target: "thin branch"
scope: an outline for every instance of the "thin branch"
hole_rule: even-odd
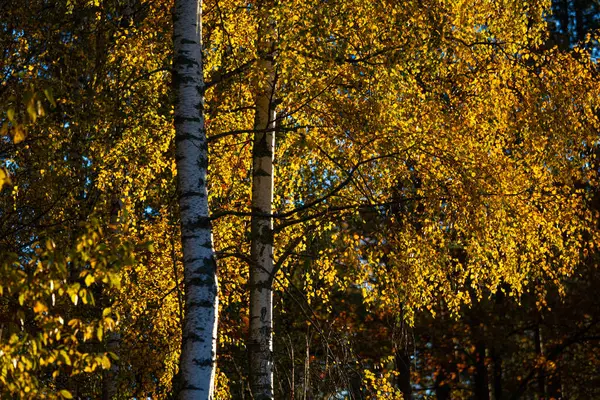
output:
[[[286,218],[295,214],[313,207],[329,199],[350,183],[355,172],[364,164],[386,158],[393,158],[410,149],[410,147],[401,152],[397,152],[389,154],[372,157],[361,161],[354,165],[354,167],[347,173],[347,177],[328,193],[319,198],[287,212],[277,214],[277,218]]]
[[[549,353],[545,360],[553,361],[564,351],[573,344],[580,343],[586,336],[587,332],[600,322],[598,321],[594,321],[589,325],[579,330],[576,334],[554,347]],[[538,367],[533,368],[527,376],[523,380],[516,391],[510,399],[515,400],[519,399],[526,390],[529,383],[536,374],[544,372],[545,368],[545,364]]]
[[[271,132],[292,132],[297,131],[303,129],[311,128],[311,126],[301,125],[303,126],[289,127],[278,127],[274,130],[273,128],[257,129],[245,129],[233,130],[220,133],[208,137],[207,141],[210,143],[214,141],[218,140],[224,137],[237,135],[244,134],[254,133]]]
[[[222,72],[218,70],[214,73],[214,77],[209,81],[205,83],[205,90],[215,85],[223,82],[230,79],[234,76],[243,72],[249,68],[257,59],[251,59],[238,67],[230,71]]]
[[[322,217],[329,214],[341,213],[345,211],[362,211],[375,210],[378,208],[395,205],[405,202],[432,199],[425,196],[418,196],[416,197],[405,198],[388,202],[365,204],[359,204],[329,207],[316,213],[311,214],[292,220],[286,221],[275,227],[273,232],[277,233],[290,226],[300,223],[310,221],[314,219]],[[438,199],[443,200],[448,198],[442,197]]]
[[[238,252],[226,252],[220,251],[216,253],[216,255],[218,260],[222,260],[226,258],[232,257],[237,258],[245,262],[250,265],[252,261],[251,260],[248,256],[242,253]]]
[[[272,285],[274,278],[277,273],[281,268],[283,264],[290,255],[292,255],[294,250],[300,243],[304,238],[304,236],[299,236],[294,239],[291,242],[287,247],[283,254],[279,258],[275,264],[274,263],[273,269],[270,275],[270,285]]]
[[[172,72],[172,69],[169,67],[161,67],[154,70],[149,71],[139,76],[129,83],[127,81],[132,78],[130,78],[125,82],[123,86],[127,85],[129,86],[133,86],[137,83],[143,79],[147,78],[156,73],[165,71],[168,72]]]
[[[265,213],[242,212],[234,211],[225,211],[214,214],[211,218],[211,220],[215,220],[224,216],[243,216],[250,217],[254,216],[275,218],[280,219],[285,219],[293,215],[306,210],[326,201],[337,193],[351,182],[354,174],[362,165],[381,159],[394,157],[410,149],[410,147],[402,151],[389,154],[372,157],[361,161],[354,165],[352,169],[346,173],[347,177],[328,193],[319,198],[305,204],[287,212],[271,214]],[[357,207],[356,205],[352,205],[351,208]],[[331,210],[335,208],[327,208]]]

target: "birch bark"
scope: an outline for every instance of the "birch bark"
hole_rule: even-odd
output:
[[[263,15],[262,25],[259,29],[258,48],[258,76],[255,101],[256,109],[254,125],[252,198],[251,247],[250,286],[250,336],[249,340],[250,384],[254,400],[273,399],[273,341],[272,336],[273,296],[272,292],[273,270],[273,226],[271,217],[273,197],[273,155],[275,144],[275,125],[276,115],[272,100],[274,91],[275,77],[273,62],[272,44],[269,38],[271,33],[268,18]]]
[[[180,368],[175,390],[178,399],[213,399],[215,369],[218,302],[218,286],[216,272],[216,264],[209,213],[206,179],[208,164],[208,151],[204,120],[204,89],[202,51],[202,0],[176,0],[174,12],[174,47],[173,82],[176,95],[175,104],[176,157],[179,191],[184,272],[185,301]]]
[[[113,400],[118,394],[118,382],[120,366],[118,360],[111,360],[111,365],[109,370],[103,372],[102,377],[102,400]],[[111,201],[110,220],[110,230],[112,234],[112,240],[115,245],[121,240],[120,236],[121,232],[121,224],[120,217],[122,210],[122,202],[116,194]],[[118,356],[120,352],[121,344],[121,334],[117,331],[109,331],[106,337],[106,350],[113,353]],[[101,303],[105,303],[102,308],[110,306],[112,301],[104,296],[100,296]]]

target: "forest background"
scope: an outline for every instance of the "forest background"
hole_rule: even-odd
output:
[[[0,0],[0,334],[0,396],[10,398],[183,398],[191,386],[179,372],[183,325],[191,306],[185,290],[201,281],[185,278],[180,215],[184,198],[175,147],[185,141],[175,128],[186,122],[203,123],[209,155],[206,180],[211,218],[195,225],[212,228],[218,280],[218,322],[216,353],[205,366],[216,398],[367,399],[375,398],[500,399],[600,399],[599,365],[598,242],[600,209],[598,128],[599,94],[596,29],[599,21],[598,4],[590,0],[522,1],[427,0],[415,1],[265,1],[207,0],[202,7],[202,78],[198,121],[178,119],[180,71],[195,63],[177,56],[177,8],[167,0],[29,0],[22,3]]]

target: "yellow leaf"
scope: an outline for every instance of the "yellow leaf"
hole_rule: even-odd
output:
[[[56,103],[53,96],[52,91],[53,90],[49,88],[44,90],[44,93],[46,97],[53,107],[56,107]]]
[[[71,399],[73,398],[72,394],[68,391],[63,389],[59,392],[62,397],[66,399]]]
[[[104,355],[102,359],[102,365],[103,369],[109,369],[111,365],[110,359],[105,355]]]
[[[25,139],[25,133],[24,129],[21,125],[17,125],[15,128],[15,130],[13,138],[14,143],[17,144],[21,142]]]
[[[6,185],[8,186],[12,185],[12,182],[10,176],[6,170],[7,169],[1,168],[0,169],[0,189],[1,191],[5,184]]]
[[[33,311],[36,313],[40,313],[48,310],[47,306],[43,303],[39,301],[36,301],[34,307],[33,306]]]
[[[61,355],[64,361],[67,365],[72,365],[72,364],[71,360],[69,356],[65,350],[60,350],[59,354]]]
[[[37,113],[34,100],[35,99],[31,98],[27,105],[27,112],[30,118],[33,122],[35,122],[37,118]]]

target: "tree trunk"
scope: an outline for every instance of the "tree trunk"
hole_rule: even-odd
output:
[[[491,350],[492,368],[493,390],[493,400],[502,400],[502,392],[503,388],[502,377],[502,358],[500,352],[498,352],[494,346]]]
[[[112,400],[118,395],[118,384],[119,366],[117,361],[111,359],[111,366],[109,370],[103,371],[102,390],[102,400]],[[118,356],[121,342],[121,337],[119,333],[111,331],[107,335],[107,339],[106,350]]]
[[[474,377],[475,387],[475,398],[479,400],[489,400],[488,377],[488,372],[487,367],[485,361],[486,351],[486,347],[483,341],[479,340],[476,344],[476,354],[475,373]]]
[[[275,144],[275,120],[276,116],[272,100],[275,82],[272,48],[270,38],[270,22],[265,12],[261,10],[263,19],[260,23],[258,35],[258,60],[257,67],[259,72],[256,84],[256,95],[255,100],[256,110],[254,126],[252,199],[251,244],[250,289],[250,327],[249,350],[251,391],[255,400],[273,399],[273,347],[272,332],[273,296],[272,292],[273,272],[273,229],[272,220],[273,182],[273,155]]]
[[[446,378],[446,374],[443,367],[437,372],[440,372],[436,375],[435,384],[435,392],[437,400],[450,400],[451,396],[451,386],[447,383]]]
[[[584,24],[584,16],[583,12],[586,7],[585,2],[580,0],[574,0],[575,18],[575,24],[576,40],[582,43],[585,39],[586,34],[586,30]]]
[[[396,350],[396,368],[399,374],[397,378],[397,384],[403,396],[403,400],[412,400],[412,388],[410,378],[410,366],[411,362],[410,357],[407,353],[406,349],[402,348]]]
[[[103,371],[102,378],[102,400],[112,400],[118,395],[119,361],[111,359],[111,365],[109,370]],[[110,230],[112,234],[112,240],[114,244],[121,240],[119,236],[121,232],[120,217],[122,210],[122,202],[117,195],[114,195],[111,202],[110,217]],[[105,350],[113,353],[118,356],[120,352],[121,342],[121,334],[113,330],[108,332],[106,336],[106,345]],[[112,304],[112,300],[106,298],[101,292],[98,297],[103,308],[108,307]]]
[[[218,289],[215,254],[213,248],[206,181],[208,162],[208,151],[204,121],[204,89],[202,55],[202,0],[176,0],[174,12],[174,50],[173,83],[176,94],[175,102],[176,155],[179,201],[181,219],[185,296],[185,304],[182,337],[182,348],[179,373],[175,383],[174,392],[179,399],[213,399],[213,392],[216,361],[216,346],[218,299]]]
[[[545,350],[543,346],[542,335],[541,330],[539,324],[535,328],[535,349],[538,360],[545,358]],[[537,384],[538,394],[540,398],[546,398],[545,368],[538,368],[537,379]]]

